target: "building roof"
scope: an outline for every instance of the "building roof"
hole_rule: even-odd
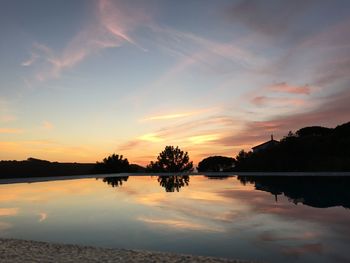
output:
[[[269,141],[262,143],[253,147],[252,148],[252,149],[259,148],[261,147],[272,143],[272,144],[276,144],[280,143],[276,140],[269,140]]]
[[[271,136],[271,140],[265,142],[260,144],[253,147],[252,146],[253,151],[255,149],[261,148],[265,146],[271,145],[275,145],[279,143],[279,141],[275,140],[274,139],[272,134]]]

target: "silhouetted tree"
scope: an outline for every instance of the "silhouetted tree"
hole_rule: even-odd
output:
[[[281,139],[281,142],[291,141],[295,139],[297,136],[296,134],[291,131],[289,131],[288,134]]]
[[[188,186],[190,178],[189,176],[159,176],[158,179],[160,186],[164,187],[166,192],[179,192],[180,188],[185,187],[183,186]]]
[[[193,169],[193,162],[188,160],[190,159],[189,158],[188,153],[181,150],[177,147],[170,146],[166,146],[164,150],[160,153],[159,154],[156,161],[155,162],[151,161],[149,165],[147,166],[147,170],[153,172],[179,172],[192,171]]]
[[[228,171],[232,171],[233,168],[235,164],[235,159],[230,157],[216,156],[212,156],[206,158],[199,162],[197,169],[200,172],[213,172]]]
[[[113,154],[109,156],[105,158],[104,158],[102,162],[97,162],[95,167],[95,171],[97,172],[108,173],[114,173],[129,172],[129,164],[128,160],[123,158],[123,155]]]
[[[313,136],[324,136],[330,134],[332,131],[332,129],[324,127],[318,126],[310,126],[312,127],[307,127],[300,129],[296,132],[296,135],[300,137]]]

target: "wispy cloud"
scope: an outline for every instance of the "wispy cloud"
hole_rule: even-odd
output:
[[[203,134],[205,135],[192,136],[187,139],[193,144],[201,144],[210,142],[218,140],[220,137],[220,135],[218,134]]]
[[[105,0],[99,0],[99,8],[101,24],[114,36],[134,45],[143,50],[148,51],[138,43],[130,36],[129,32],[139,27],[146,22],[149,22],[150,18],[142,9],[135,7],[129,7],[120,3],[117,6],[115,1]]]
[[[184,112],[177,112],[164,114],[158,115],[148,116],[142,119],[142,121],[158,121],[163,120],[182,119],[187,117],[191,117],[204,114],[212,113],[217,111],[218,109],[219,108],[215,108],[211,107],[212,108],[206,108],[195,110]]]
[[[153,96],[154,92],[158,90],[162,90],[162,92],[179,78],[183,74],[190,72],[194,72],[202,74],[208,74],[216,76],[224,76],[240,72],[241,70],[256,71],[261,68],[265,67],[268,61],[262,54],[246,48],[245,43],[246,39],[237,38],[233,40],[224,42],[217,39],[209,39],[193,33],[184,31],[180,31],[170,27],[158,25],[154,23],[150,23],[147,28],[151,31],[152,43],[166,54],[174,58],[176,62],[162,74],[156,78],[150,83],[139,90],[132,97],[132,101],[139,105],[143,100],[146,101],[148,96]]]
[[[254,105],[261,107],[266,106],[281,107],[301,106],[305,104],[306,103],[304,99],[293,98],[285,97],[278,97],[260,96],[256,96],[258,97],[254,97],[251,101]]]
[[[280,82],[267,87],[268,90],[272,91],[288,93],[293,94],[300,94],[309,95],[311,91],[311,87],[308,85],[307,84],[302,86],[290,85],[288,83],[284,82]]]
[[[145,134],[137,138],[142,141],[155,142],[159,142],[164,141],[164,138],[162,138],[158,135],[160,134],[152,133],[147,133],[149,134]]]
[[[36,61],[39,57],[39,55],[37,54],[32,52],[30,57],[29,59],[22,62],[21,65],[24,66],[30,66],[34,63],[36,62]]]
[[[159,115],[147,117],[143,119],[144,121],[161,120],[165,120],[181,118],[190,116],[196,114],[192,112],[188,112],[186,113],[178,113],[162,115]]]
[[[119,47],[127,43],[132,44],[144,50],[128,33],[141,25],[146,20],[146,16],[142,14],[139,10],[131,9],[113,1],[107,0],[100,0],[96,2],[96,22],[88,24],[85,28],[78,32],[66,46],[62,52],[56,52],[51,48],[43,44],[33,44],[33,50],[29,59],[22,62],[21,66],[30,66],[35,65],[39,60],[42,64],[34,77],[41,82],[51,78],[56,78],[60,76],[62,71],[69,69],[80,63],[89,56],[104,49]]]
[[[136,149],[148,149],[149,153],[154,151],[155,155],[159,151],[166,145],[177,145],[184,150],[189,151],[190,153],[191,160],[198,161],[198,159],[203,150],[208,151],[215,145],[215,149],[219,152],[227,152],[227,149],[223,149],[220,145],[216,145],[217,141],[231,133],[235,131],[240,124],[230,117],[226,116],[213,116],[209,114],[208,116],[187,120],[177,123],[172,123],[161,128],[157,128],[154,132],[145,134],[134,139],[131,138],[128,142],[121,144],[116,150],[127,154],[131,152],[139,161],[144,154],[145,153]],[[142,163],[147,163],[151,160],[149,158],[142,161]]]

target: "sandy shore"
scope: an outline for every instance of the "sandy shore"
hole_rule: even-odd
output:
[[[176,263],[189,262],[198,262],[237,263],[242,263],[246,261],[224,259],[177,254],[136,250],[110,249],[84,246],[48,243],[45,242],[29,241],[10,239],[0,239],[0,262],[4,263],[11,262],[154,262],[172,262]]]

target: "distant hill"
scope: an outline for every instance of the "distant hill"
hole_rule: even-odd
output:
[[[28,158],[27,160],[19,161],[0,161],[0,178],[28,177],[58,176],[69,175],[77,175],[90,174],[94,167],[95,167],[95,163],[65,163],[51,162],[43,160],[32,158]]]
[[[104,173],[96,171],[96,163],[65,163],[53,162],[32,158],[28,158],[27,160],[19,161],[0,161],[0,178],[12,178],[35,177],[64,176],[79,175],[84,175],[100,173]],[[142,172],[145,168],[141,166],[133,164],[130,164],[130,172]]]
[[[285,171],[350,171],[350,121],[334,128],[327,128],[318,126],[306,127],[299,130],[294,133],[291,132],[273,147],[268,148],[257,152],[240,152],[236,159],[235,171],[258,171],[262,172],[266,171],[270,172]]]

